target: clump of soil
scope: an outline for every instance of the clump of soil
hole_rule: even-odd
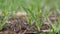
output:
[[[8,22],[6,23],[2,31],[1,33],[0,31],[0,33],[5,34],[37,34],[44,31],[42,31],[43,30],[48,30],[50,27],[46,24],[44,24],[41,26],[41,31],[40,31],[37,30],[35,25],[31,26],[29,25],[26,18],[24,17],[21,17],[17,18],[9,18]]]

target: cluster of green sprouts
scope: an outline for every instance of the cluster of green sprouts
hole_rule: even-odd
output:
[[[8,21],[8,19],[11,16],[15,15],[13,13],[14,13],[14,11],[16,11],[19,7],[22,7],[23,10],[28,14],[29,14],[29,19],[28,22],[31,27],[34,23],[38,31],[39,30],[40,31],[41,25],[42,23],[45,23],[46,20],[45,20],[45,18],[48,18],[51,14],[50,14],[50,8],[53,7],[54,9],[51,10],[57,9],[60,8],[59,6],[60,6],[59,2],[60,0],[0,0],[0,10],[2,10],[2,15],[4,18],[3,18],[2,23],[0,23],[0,30],[2,30],[7,21]],[[58,27],[56,25],[53,25],[53,24],[49,23],[52,26],[52,32],[50,32],[50,34],[52,33],[52,34],[55,34],[57,32],[59,33],[60,30],[59,27],[60,28],[60,16],[58,20],[58,23],[59,23]],[[40,18],[42,14],[42,17],[44,17],[42,22],[40,21],[41,18]],[[47,7],[45,7],[45,9],[44,9],[44,6],[50,6],[48,7],[49,9],[47,9]],[[56,11],[54,11],[56,13]],[[47,4],[49,4],[47,5]],[[43,7],[41,8],[41,7]],[[53,1],[53,2],[52,2]],[[57,3],[58,2],[58,3]],[[52,12],[53,12],[53,11]],[[53,33],[52,33],[53,32]]]

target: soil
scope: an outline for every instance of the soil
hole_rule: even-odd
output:
[[[38,30],[37,30],[35,26],[36,25],[31,26],[29,25],[25,17],[21,17],[17,18],[9,18],[8,22],[6,23],[4,27],[0,32],[0,34],[38,34],[42,32],[46,32],[41,30],[45,30],[48,31],[50,27],[48,24],[44,24],[40,27],[42,27],[39,32]],[[54,20],[55,20],[55,19],[54,18]]]

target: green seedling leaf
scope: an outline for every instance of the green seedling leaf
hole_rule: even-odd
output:
[[[0,22],[0,30],[2,30],[8,19],[8,18],[9,17],[5,16],[2,22],[1,24]]]

